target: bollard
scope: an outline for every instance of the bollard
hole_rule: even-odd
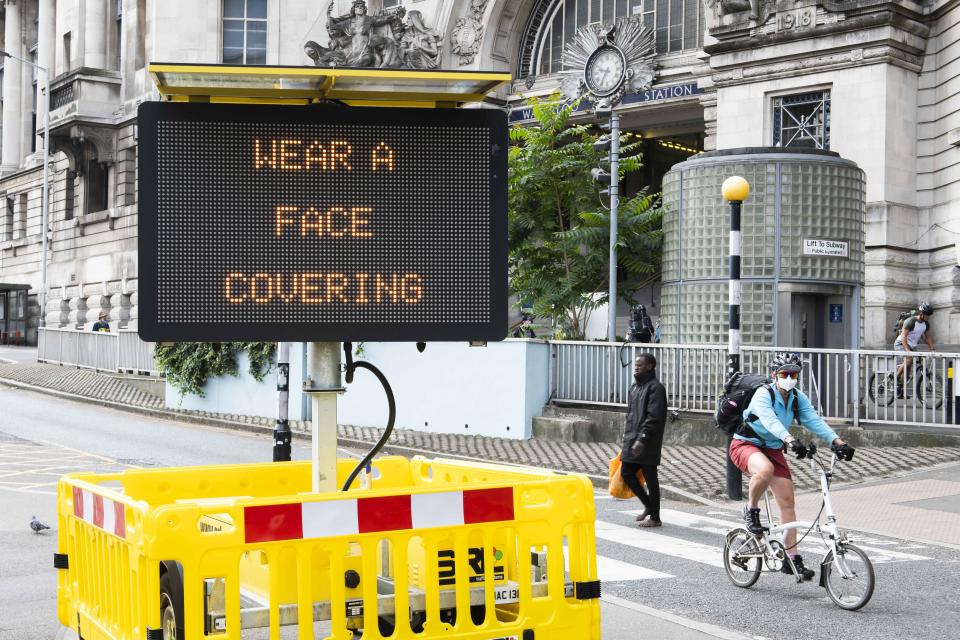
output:
[[[740,370],[741,334],[740,328],[741,315],[740,311],[741,303],[741,205],[749,194],[749,183],[741,176],[732,176],[724,181],[722,188],[722,197],[730,203],[729,270],[729,332],[727,370],[728,379]],[[727,443],[726,460],[726,483],[727,495],[730,500],[742,500],[742,473],[733,463],[728,454],[732,435]]]
[[[960,360],[954,360],[953,367],[948,370],[948,397],[953,394],[953,402],[951,406],[952,412],[952,418],[951,423],[956,424],[960,424],[960,385],[953,384],[953,372],[957,370]]]

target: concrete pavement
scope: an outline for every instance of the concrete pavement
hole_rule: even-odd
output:
[[[66,367],[35,363],[36,350],[3,347],[0,357],[19,362],[0,365],[0,383],[148,415],[255,432],[272,432],[273,419],[166,409],[161,399],[107,375]],[[612,443],[573,443],[536,440],[514,440],[457,434],[444,434],[398,429],[390,439],[387,450],[406,455],[419,452],[479,458],[588,474],[598,482],[606,482],[608,461],[619,451]],[[711,499],[721,498],[725,484],[724,450],[719,447],[697,446],[665,446],[660,481],[675,498],[690,494]],[[960,461],[960,447],[863,447],[858,450],[856,464],[848,465],[840,482],[853,483],[893,477],[941,464]],[[341,425],[339,436],[347,446],[366,448],[379,439],[382,429]],[[791,459],[796,485],[799,491],[816,490],[820,482],[806,464]],[[310,423],[291,419],[291,427],[300,437],[309,437]]]
[[[266,433],[248,433],[175,422],[125,413],[102,407],[83,405],[19,390],[0,387],[0,405],[6,408],[0,417],[0,505],[0,545],[5,557],[18,559],[17,563],[4,563],[0,569],[0,597],[4,614],[0,627],[0,640],[53,640],[60,628],[56,618],[56,575],[51,562],[56,546],[57,527],[55,495],[56,483],[62,474],[79,471],[113,472],[143,466],[197,465],[269,460],[273,439]],[[746,640],[746,636],[700,620],[658,610],[611,594],[601,602],[604,640],[635,640],[638,628],[649,632],[648,637],[666,640],[695,639]],[[55,527],[39,535],[32,532],[27,524],[34,515]],[[294,459],[307,459],[311,450],[301,442],[294,445]],[[360,455],[355,451],[341,450],[341,455]]]
[[[878,585],[874,600],[862,611],[852,614],[835,608],[816,584],[797,585],[779,574],[765,574],[755,588],[746,591],[730,585],[719,565],[724,531],[738,520],[734,505],[701,506],[665,501],[663,529],[638,531],[633,522],[639,502],[611,500],[600,493],[596,498],[598,567],[605,595],[601,605],[604,640],[647,638],[797,639],[826,634],[840,628],[849,640],[872,640],[892,635],[913,640],[950,637],[949,630],[960,625],[953,599],[960,578],[953,569],[960,558],[956,550],[888,536],[853,534],[854,540],[868,550],[876,565]],[[50,562],[55,538],[52,531],[37,536],[27,526],[33,514],[55,526],[54,485],[59,474],[73,470],[110,470],[142,466],[212,464],[269,459],[272,443],[269,435],[186,424],[55,399],[48,396],[0,387],[0,472],[8,481],[0,486],[0,544],[5,556],[19,559],[0,570],[0,602],[12,612],[0,626],[0,640],[51,639],[56,632],[53,570]],[[802,544],[801,551],[816,567],[816,535]],[[932,479],[956,478],[955,466],[928,472]],[[303,442],[296,442],[293,456],[304,460],[310,453]],[[801,505],[800,518],[814,517],[817,505]],[[837,508],[843,525],[850,520],[847,508]],[[884,504],[876,503],[871,507],[882,513]]]

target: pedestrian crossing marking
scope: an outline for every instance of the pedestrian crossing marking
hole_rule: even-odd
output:
[[[720,568],[723,568],[721,548],[690,541],[667,535],[659,534],[635,527],[630,527],[597,520],[595,534],[597,538],[644,550],[688,560]]]
[[[730,529],[741,526],[742,523],[669,509],[661,509],[661,517],[668,523],[707,533],[725,536]],[[926,556],[863,544],[868,542],[875,543],[884,542],[873,538],[859,538],[854,532],[850,540],[869,554],[872,563],[877,564],[929,560],[932,558]],[[819,544],[801,544],[799,551],[823,556],[826,548]],[[620,513],[635,515],[639,514],[640,510],[627,510]],[[798,533],[802,534],[803,530]]]
[[[598,577],[602,583],[635,581],[675,577],[673,575],[615,559],[597,555],[597,569]],[[569,564],[568,553],[568,547],[564,546],[563,550],[566,564]]]

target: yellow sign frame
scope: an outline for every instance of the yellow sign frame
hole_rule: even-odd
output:
[[[164,63],[149,63],[148,71],[164,101],[295,104],[308,104],[323,101],[339,101],[352,106],[459,107],[466,103],[484,101],[487,95],[512,79],[510,73],[481,71],[465,71],[340,68]]]

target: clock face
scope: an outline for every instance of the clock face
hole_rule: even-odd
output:
[[[606,45],[597,49],[590,57],[584,71],[584,80],[589,90],[596,95],[602,97],[614,93],[621,83],[625,73],[625,62],[623,54],[615,47]]]

